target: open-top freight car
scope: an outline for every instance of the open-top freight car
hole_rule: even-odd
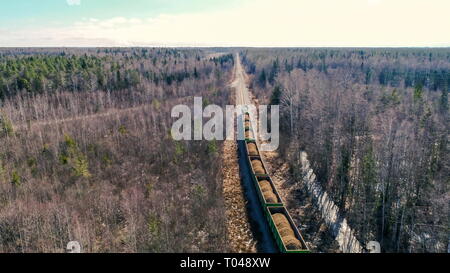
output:
[[[257,191],[259,199],[263,207],[268,206],[281,206],[283,203],[281,198],[273,182],[268,173],[265,162],[261,156],[257,143],[255,139],[245,139],[245,152],[247,159],[249,165],[251,170],[251,177]],[[253,132],[250,120],[250,115],[245,113],[244,123],[245,129]]]
[[[249,113],[245,113],[243,124],[246,133],[245,142],[245,152],[251,172],[251,176],[255,186],[260,202],[262,208],[280,252],[287,253],[304,253],[309,251],[304,240],[291,217],[286,209],[280,196],[267,170],[265,162],[261,155],[251,124]]]
[[[254,133],[251,127],[251,123],[249,113],[245,114],[244,123],[244,131],[245,141],[254,141],[255,139]]]
[[[246,149],[247,161],[250,167],[251,173],[251,177],[257,190],[258,196],[261,203],[265,206],[279,206],[283,204],[282,200],[272,180],[268,174],[264,161],[261,157],[258,150],[255,141],[246,141],[245,145]],[[256,148],[256,152],[248,146]]]
[[[248,141],[254,141],[254,135],[253,131],[249,128],[246,128],[245,131],[245,140]]]
[[[277,244],[281,253],[309,253],[309,250],[301,234],[298,230],[295,224],[290,215],[284,206],[279,206],[277,207],[266,207],[266,216],[271,230]]]

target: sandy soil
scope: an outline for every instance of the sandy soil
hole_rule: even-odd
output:
[[[225,141],[223,148],[223,190],[226,208],[227,230],[230,252],[240,252],[244,253],[251,252],[256,252],[256,244],[251,231],[246,208],[246,204],[240,178],[237,155],[237,145],[236,141]]]
[[[246,208],[246,202],[243,189],[241,183],[238,160],[237,144],[235,140],[224,141],[222,157],[223,161],[223,190],[226,208],[227,228],[227,233],[229,244],[229,252],[240,252],[242,253],[256,252],[256,242],[251,231]],[[238,104],[242,104],[243,99],[242,95],[242,91],[245,86],[245,80],[242,68],[239,61],[235,67],[232,86],[236,92],[236,96],[235,100]]]

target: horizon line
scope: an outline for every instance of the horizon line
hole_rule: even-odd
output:
[[[208,45],[197,45],[199,46],[191,45],[184,46],[182,45],[144,45],[122,46],[113,46],[115,45],[107,46],[46,46],[1,46],[0,44],[0,49],[21,48],[366,48],[368,49],[385,48],[399,49],[404,48],[442,48],[440,49],[450,48],[450,44],[443,46],[244,46]]]

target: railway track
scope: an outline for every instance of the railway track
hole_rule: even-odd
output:
[[[258,137],[254,134],[252,117],[257,117],[257,113],[249,112],[246,111],[242,113],[238,113],[238,124],[245,133],[245,140],[238,140],[239,152],[239,159],[242,181],[248,201],[248,206],[251,225],[255,231],[258,242],[258,251],[263,252],[304,253],[310,251],[286,208],[268,172],[263,156],[259,149]],[[233,85],[236,90],[236,105],[251,105],[249,91],[246,85],[246,75],[242,67],[238,54],[236,54],[235,63],[235,72]]]

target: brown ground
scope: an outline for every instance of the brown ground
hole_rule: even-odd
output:
[[[227,235],[229,243],[229,252],[247,253],[251,252],[252,253],[256,252],[256,242],[251,231],[246,208],[246,202],[241,182],[238,161],[237,142],[233,140],[224,141],[222,157],[223,161],[223,191],[226,209],[227,227]],[[232,86],[234,86],[236,91],[236,101],[239,101],[239,91],[241,86],[236,83],[242,83],[239,73],[235,72],[233,77],[234,79]]]
[[[252,252],[256,252],[256,243],[251,232],[246,209],[246,204],[239,174],[238,160],[237,157],[237,143],[234,141],[224,141],[223,152],[223,190],[225,202],[227,223],[227,230],[230,252],[241,252],[245,253]]]

